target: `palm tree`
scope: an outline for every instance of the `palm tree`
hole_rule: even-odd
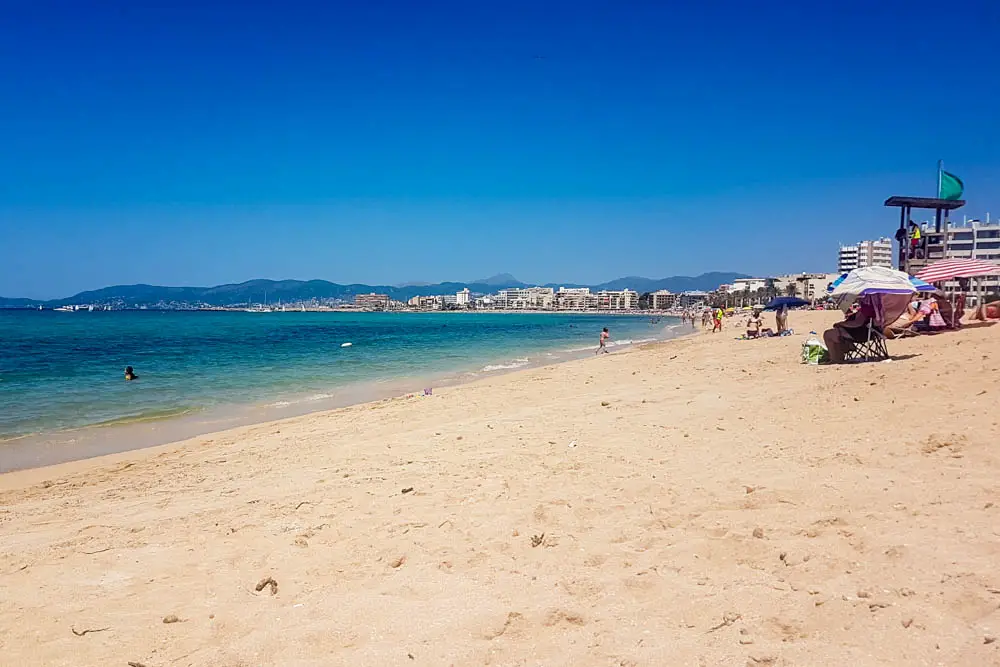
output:
[[[798,294],[798,285],[794,282],[789,282],[785,289],[786,296],[791,297],[796,297]]]

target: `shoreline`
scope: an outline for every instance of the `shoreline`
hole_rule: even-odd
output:
[[[400,377],[383,380],[353,382],[329,388],[318,394],[272,396],[266,401],[226,404],[204,408],[186,408],[177,415],[151,418],[137,417],[67,429],[17,436],[0,441],[0,477],[13,473],[169,445],[244,427],[264,424],[311,415],[333,412],[344,408],[419,394],[426,386],[436,389],[459,386],[524,370],[558,365],[586,358],[592,347],[557,350],[538,350],[536,360],[507,365],[508,360],[497,359],[477,370],[454,369],[412,377]],[[702,333],[700,328],[689,332],[656,339],[624,343],[612,341],[612,355],[628,353],[648,344],[660,344]],[[663,329],[661,335],[686,327],[679,323]]]

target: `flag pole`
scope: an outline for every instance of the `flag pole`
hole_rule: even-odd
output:
[[[941,196],[942,180],[943,164],[943,160],[938,160],[937,179],[937,197],[940,198]]]

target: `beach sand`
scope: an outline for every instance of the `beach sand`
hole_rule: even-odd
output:
[[[0,476],[0,663],[7,665],[111,665],[248,667],[259,665],[707,665],[999,665],[1000,654],[1000,461],[996,449],[1000,328],[978,327],[951,334],[888,342],[894,361],[830,367],[800,365],[801,336],[755,341],[733,341],[735,321],[720,335],[701,335],[628,352],[518,372],[443,390],[222,432],[172,445]],[[791,325],[799,332],[826,327],[834,313],[792,313]],[[277,581],[276,594],[254,588],[266,576]]]

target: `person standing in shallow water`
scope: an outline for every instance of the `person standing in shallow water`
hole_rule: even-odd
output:
[[[133,367],[127,366],[125,370],[124,377],[126,381],[130,381],[138,379],[139,376],[134,372]]]
[[[600,335],[599,343],[599,347],[595,354],[608,353],[607,344],[608,339],[610,338],[609,330],[606,326],[602,331]]]

